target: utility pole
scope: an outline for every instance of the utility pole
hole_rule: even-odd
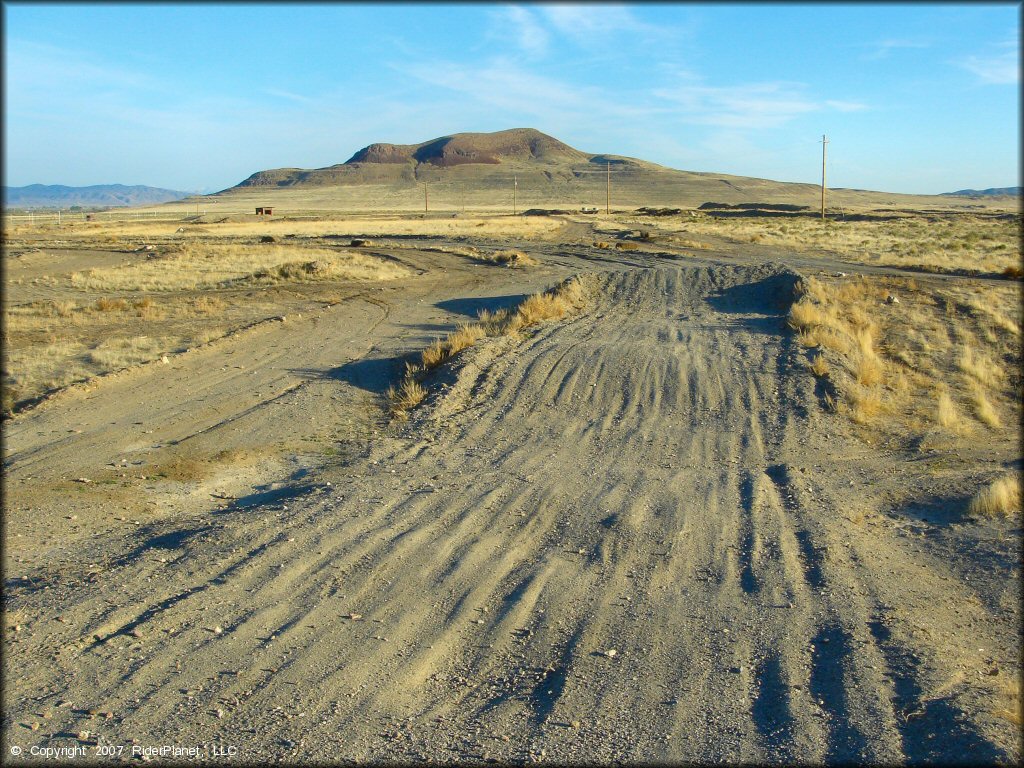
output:
[[[828,141],[825,134],[822,138],[823,151],[822,156],[822,171],[821,194],[821,217],[823,221],[825,218],[825,207],[826,185],[826,150]]]
[[[610,213],[610,161],[606,161],[606,170],[607,174],[606,183],[606,215]]]
[[[429,210],[428,188],[426,180],[424,183],[425,213]]]
[[[516,215],[517,211],[517,185],[518,187],[517,179],[517,175],[514,175],[513,201],[513,215]]]

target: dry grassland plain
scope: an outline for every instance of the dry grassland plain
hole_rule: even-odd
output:
[[[7,619],[5,734],[8,743],[153,741],[176,734],[211,743],[244,732],[245,761],[403,760],[625,762],[880,762],[1020,759],[1021,347],[1020,215],[1014,209],[855,209],[822,221],[809,216],[640,215],[634,208],[598,214],[512,216],[495,210],[422,214],[290,210],[272,218],[244,214],[255,194],[210,215],[181,202],[148,219],[125,215],[56,224],[4,223],[3,306]]]

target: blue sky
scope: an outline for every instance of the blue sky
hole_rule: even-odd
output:
[[[820,137],[829,134],[829,185],[913,193],[1020,184],[1020,6],[1016,4],[859,4],[398,5],[84,4],[4,3],[5,184],[143,184],[193,191],[214,191],[233,185],[255,171],[278,167],[322,167],[343,161],[372,142],[416,143],[454,132],[534,127],[587,152],[629,155],[681,169],[810,182],[820,179]]]

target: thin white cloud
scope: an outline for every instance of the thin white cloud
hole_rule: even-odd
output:
[[[471,97],[478,102],[509,111],[532,115],[578,110],[591,100],[587,95],[592,89],[577,87],[525,71],[510,60],[500,57],[483,66],[472,66],[443,61],[423,62],[398,68],[428,84],[462,93]]]
[[[655,26],[639,21],[628,7],[620,5],[607,5],[559,4],[542,7],[542,12],[551,25],[561,34],[581,44],[594,43],[604,43],[608,37],[625,33],[638,34],[660,34],[663,30]]]
[[[735,129],[761,129],[781,126],[802,115],[818,110],[822,107],[802,94],[802,88],[797,84],[778,82],[770,82],[722,87],[699,85],[685,85],[674,88],[655,89],[654,95],[673,107],[683,122]]]
[[[496,29],[494,34],[499,37],[511,38],[512,42],[525,54],[536,57],[544,56],[547,52],[550,40],[550,35],[533,12],[521,6],[514,5],[503,7],[495,11],[492,18]]]
[[[1020,45],[1018,40],[993,46],[1002,50],[998,52],[988,52],[967,57],[955,63],[976,75],[983,84],[1004,84],[1015,85],[1020,83]]]
[[[875,60],[887,58],[893,50],[909,49],[924,49],[929,47],[929,44],[924,42],[902,39],[887,39],[871,45],[872,50],[862,57],[866,60]]]
[[[47,90],[55,88],[69,89],[84,83],[92,85],[100,84],[108,88],[136,88],[154,85],[152,78],[133,69],[98,61],[82,52],[41,43],[10,38],[7,43],[7,54],[5,58],[5,83],[11,89],[30,91],[41,88]]]

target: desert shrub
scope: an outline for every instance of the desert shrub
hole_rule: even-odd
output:
[[[118,311],[122,311],[128,308],[127,302],[123,299],[113,299],[102,297],[95,302],[94,307],[97,311],[103,312]]]
[[[972,499],[969,504],[969,512],[974,515],[987,516],[1008,515],[1013,512],[1021,510],[1021,489],[1022,479],[1019,473],[1005,475],[993,481],[979,491]]]

